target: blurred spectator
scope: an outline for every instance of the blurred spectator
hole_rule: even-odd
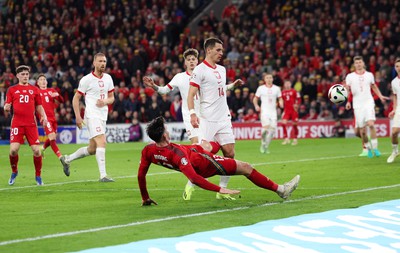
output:
[[[336,119],[335,124],[332,130],[332,137],[345,137],[346,128],[345,128],[340,119]]]
[[[138,119],[132,119],[131,123],[133,124],[129,127],[129,142],[134,142],[141,141],[143,137],[143,135],[141,127],[139,123]]]
[[[243,116],[243,121],[246,122],[254,122],[258,121],[258,115],[259,114],[255,113],[255,110],[251,108],[249,108],[246,114],[246,115]]]

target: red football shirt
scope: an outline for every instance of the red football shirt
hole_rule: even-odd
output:
[[[52,88],[49,88],[45,89],[39,89],[40,94],[42,102],[42,105],[47,116],[48,121],[55,121],[55,114],[54,110],[56,107],[55,100],[57,100],[61,102],[63,102],[63,98],[59,95],[58,97],[52,97],[51,94],[53,93],[57,93],[57,91]]]
[[[282,96],[284,103],[284,110],[293,110],[294,108],[294,104],[298,104],[299,102],[300,96],[296,90],[294,89],[290,89],[288,90],[282,90]]]
[[[220,187],[211,183],[204,178],[206,178],[217,174],[216,167],[220,169],[212,158],[213,154],[204,150],[200,145],[182,145],[171,143],[165,147],[157,147],[155,143],[148,145],[143,149],[138,174],[139,185],[143,201],[144,200],[149,198],[146,186],[146,181],[145,177],[151,163],[157,164],[167,168],[181,172],[193,183],[204,189],[219,192]]]
[[[43,105],[39,94],[39,88],[35,86],[29,85],[23,85],[19,84],[9,87],[7,92],[6,99],[6,103],[11,105],[13,109],[13,116],[11,125],[12,127],[23,126],[36,126],[36,122],[35,113],[37,105]]]

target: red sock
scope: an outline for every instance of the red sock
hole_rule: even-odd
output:
[[[59,159],[61,157],[61,153],[56,143],[56,140],[51,140],[50,143],[52,149]]]
[[[51,143],[49,139],[47,139],[43,145],[44,150],[45,149],[50,146]]]
[[[287,138],[288,134],[287,136],[287,128],[286,124],[282,124],[283,132],[283,138]]]
[[[248,176],[248,179],[254,183],[256,185],[262,188],[268,189],[272,191],[276,192],[278,188],[278,184],[277,184],[271,180],[267,177],[258,172],[257,170],[253,169],[252,173]]]
[[[211,153],[215,154],[219,151],[221,147],[219,143],[218,142],[214,142],[213,141],[209,142],[212,147]]]
[[[294,136],[293,135],[293,139],[297,139],[298,133],[298,126],[297,125],[293,125],[293,131],[292,132]]]
[[[11,168],[13,173],[17,173],[18,171],[18,162],[19,158],[18,154],[14,156],[9,155],[9,157]]]
[[[33,156],[34,162],[34,164],[36,176],[41,176],[42,162],[42,156]]]

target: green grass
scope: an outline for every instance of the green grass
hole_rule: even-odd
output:
[[[88,157],[74,162],[71,167],[71,176],[67,177],[63,174],[61,165],[50,148],[46,152],[42,175],[45,186],[39,187],[35,185],[32,152],[28,146],[22,146],[20,151],[19,174],[15,185],[9,187],[7,183],[10,173],[8,158],[8,146],[1,146],[0,205],[1,220],[0,224],[0,252],[64,252],[113,245],[154,238],[179,236],[202,231],[253,224],[261,221],[342,208],[355,208],[362,205],[400,198],[400,158],[392,164],[386,164],[386,159],[391,151],[390,139],[382,138],[379,143],[383,157],[370,159],[357,157],[361,150],[360,139],[326,139],[300,140],[299,146],[282,146],[279,140],[274,140],[271,146],[271,154],[263,155],[258,152],[259,141],[239,141],[236,145],[236,158],[255,164],[255,168],[277,182],[282,183],[290,179],[297,174],[302,175],[299,187],[288,201],[283,202],[275,193],[258,188],[245,178],[241,176],[232,177],[229,183],[230,188],[241,190],[240,198],[233,202],[215,200],[215,193],[196,188],[191,201],[183,201],[181,196],[186,180],[183,175],[152,164],[147,180],[150,197],[158,202],[158,206],[141,207],[141,200],[136,177],[140,153],[144,143],[109,144],[107,148],[107,172],[117,181],[113,183],[97,183],[99,173],[95,157]],[[24,239],[120,225],[130,224],[130,226],[29,241]],[[60,145],[61,152],[68,154],[76,150],[79,145]],[[24,241],[5,245],[1,243],[19,239]],[[218,184],[219,177],[215,177],[209,180]],[[200,212],[200,216],[189,216]],[[171,218],[165,221],[154,220]]]

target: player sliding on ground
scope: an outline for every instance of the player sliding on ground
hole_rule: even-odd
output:
[[[221,193],[222,194],[239,194],[240,191],[223,188],[204,179],[216,175],[244,175],[257,186],[276,192],[282,199],[287,199],[296,188],[300,179],[299,175],[295,176],[292,180],[283,185],[279,185],[257,171],[248,163],[233,159],[220,156],[210,153],[212,147],[209,142],[204,142],[200,145],[183,145],[171,143],[169,133],[165,126],[163,117],[158,117],[149,123],[146,129],[147,134],[155,143],[148,144],[142,151],[140,166],[138,172],[138,180],[142,198],[142,205],[158,204],[149,197],[146,185],[146,175],[151,163],[157,164],[173,170],[181,172],[193,183],[204,189]]]

